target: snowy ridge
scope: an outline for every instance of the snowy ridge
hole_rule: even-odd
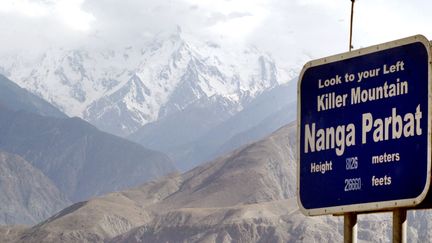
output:
[[[0,58],[0,71],[19,85],[42,97],[70,116],[78,116],[109,132],[120,135],[130,134],[147,123],[152,122],[172,112],[180,111],[202,98],[221,97],[226,104],[235,105],[227,110],[241,110],[245,102],[249,101],[260,93],[290,80],[290,75],[284,70],[278,68],[270,56],[262,53],[254,47],[224,46],[210,41],[200,42],[182,32],[179,28],[176,32],[160,34],[153,39],[134,46],[108,49],[84,47],[77,49],[51,49],[41,54],[21,54]],[[187,97],[179,100],[180,96]]]

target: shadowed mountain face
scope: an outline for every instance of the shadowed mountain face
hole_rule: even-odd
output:
[[[168,173],[174,170],[172,163],[165,155],[151,150],[146,149],[139,145],[106,133],[101,132],[89,124],[78,118],[51,118],[25,112],[15,112],[0,108],[0,148],[8,152],[20,155],[45,174],[70,200],[75,201],[83,200],[93,196],[138,185],[149,180]]]
[[[84,200],[97,195],[138,185],[175,170],[169,158],[161,153],[146,149],[137,144],[100,131],[88,123],[78,118],[69,118],[51,105],[39,98],[20,88],[9,80],[0,75],[0,224],[35,224],[47,218],[73,202]]]
[[[267,90],[251,101],[239,112],[235,111],[228,111],[218,105],[218,96],[211,99],[201,99],[197,105],[189,107],[181,111],[152,123],[147,124],[128,137],[146,147],[161,151],[169,155],[180,169],[187,170],[205,162],[212,160],[243,145],[256,141],[266,136],[285,124],[294,121],[296,114],[296,82],[292,80],[286,84]]]
[[[49,103],[33,94],[22,88],[17,85],[2,75],[0,73],[0,106],[5,107],[11,110],[20,111],[24,111],[38,114],[44,116],[56,117],[63,118],[68,117],[60,111]]]
[[[39,170],[35,168],[28,162],[19,156],[0,151],[0,224],[35,224],[47,218],[70,204],[69,200],[62,194],[49,178],[48,178]]]

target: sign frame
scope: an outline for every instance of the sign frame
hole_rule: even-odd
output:
[[[311,216],[334,214],[341,214],[351,212],[369,212],[388,211],[393,209],[402,207],[409,208],[414,208],[421,203],[426,197],[429,191],[431,184],[431,165],[432,109],[432,61],[431,50],[432,46],[428,39],[422,35],[416,35],[408,37],[356,50],[314,60],[308,62],[304,65],[299,77],[297,85],[297,97],[298,101],[297,108],[297,153],[296,157],[297,171],[297,199],[300,210],[304,215]],[[318,208],[306,209],[301,202],[300,189],[300,179],[301,135],[301,109],[302,105],[301,92],[303,77],[306,71],[310,68],[366,55],[418,42],[424,45],[427,52],[427,57],[428,61],[427,65],[428,75],[427,73],[428,83],[427,99],[428,105],[427,112],[428,116],[427,127],[427,164],[426,181],[425,186],[422,191],[417,197],[413,198],[384,201],[371,202]]]

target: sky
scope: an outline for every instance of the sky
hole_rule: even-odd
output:
[[[160,33],[180,26],[183,32],[205,41],[212,40],[243,45],[253,45],[273,56],[279,62],[286,66],[296,66],[310,60],[348,51],[351,0],[158,0],[0,0],[0,53],[31,49],[40,50],[51,47],[60,47],[73,48],[84,45],[103,46],[120,46],[149,39]],[[354,48],[365,47],[417,34],[422,34],[432,39],[432,28],[428,26],[432,21],[432,14],[427,13],[432,7],[432,1],[423,0],[355,0],[353,43]]]

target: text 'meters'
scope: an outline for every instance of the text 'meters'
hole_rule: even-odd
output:
[[[430,75],[431,71],[430,42],[424,37],[419,35],[309,62],[303,67],[298,84],[298,185],[298,198],[300,207],[305,215],[315,215],[384,210],[397,207],[415,207],[425,198],[430,186],[431,154],[431,88]]]

